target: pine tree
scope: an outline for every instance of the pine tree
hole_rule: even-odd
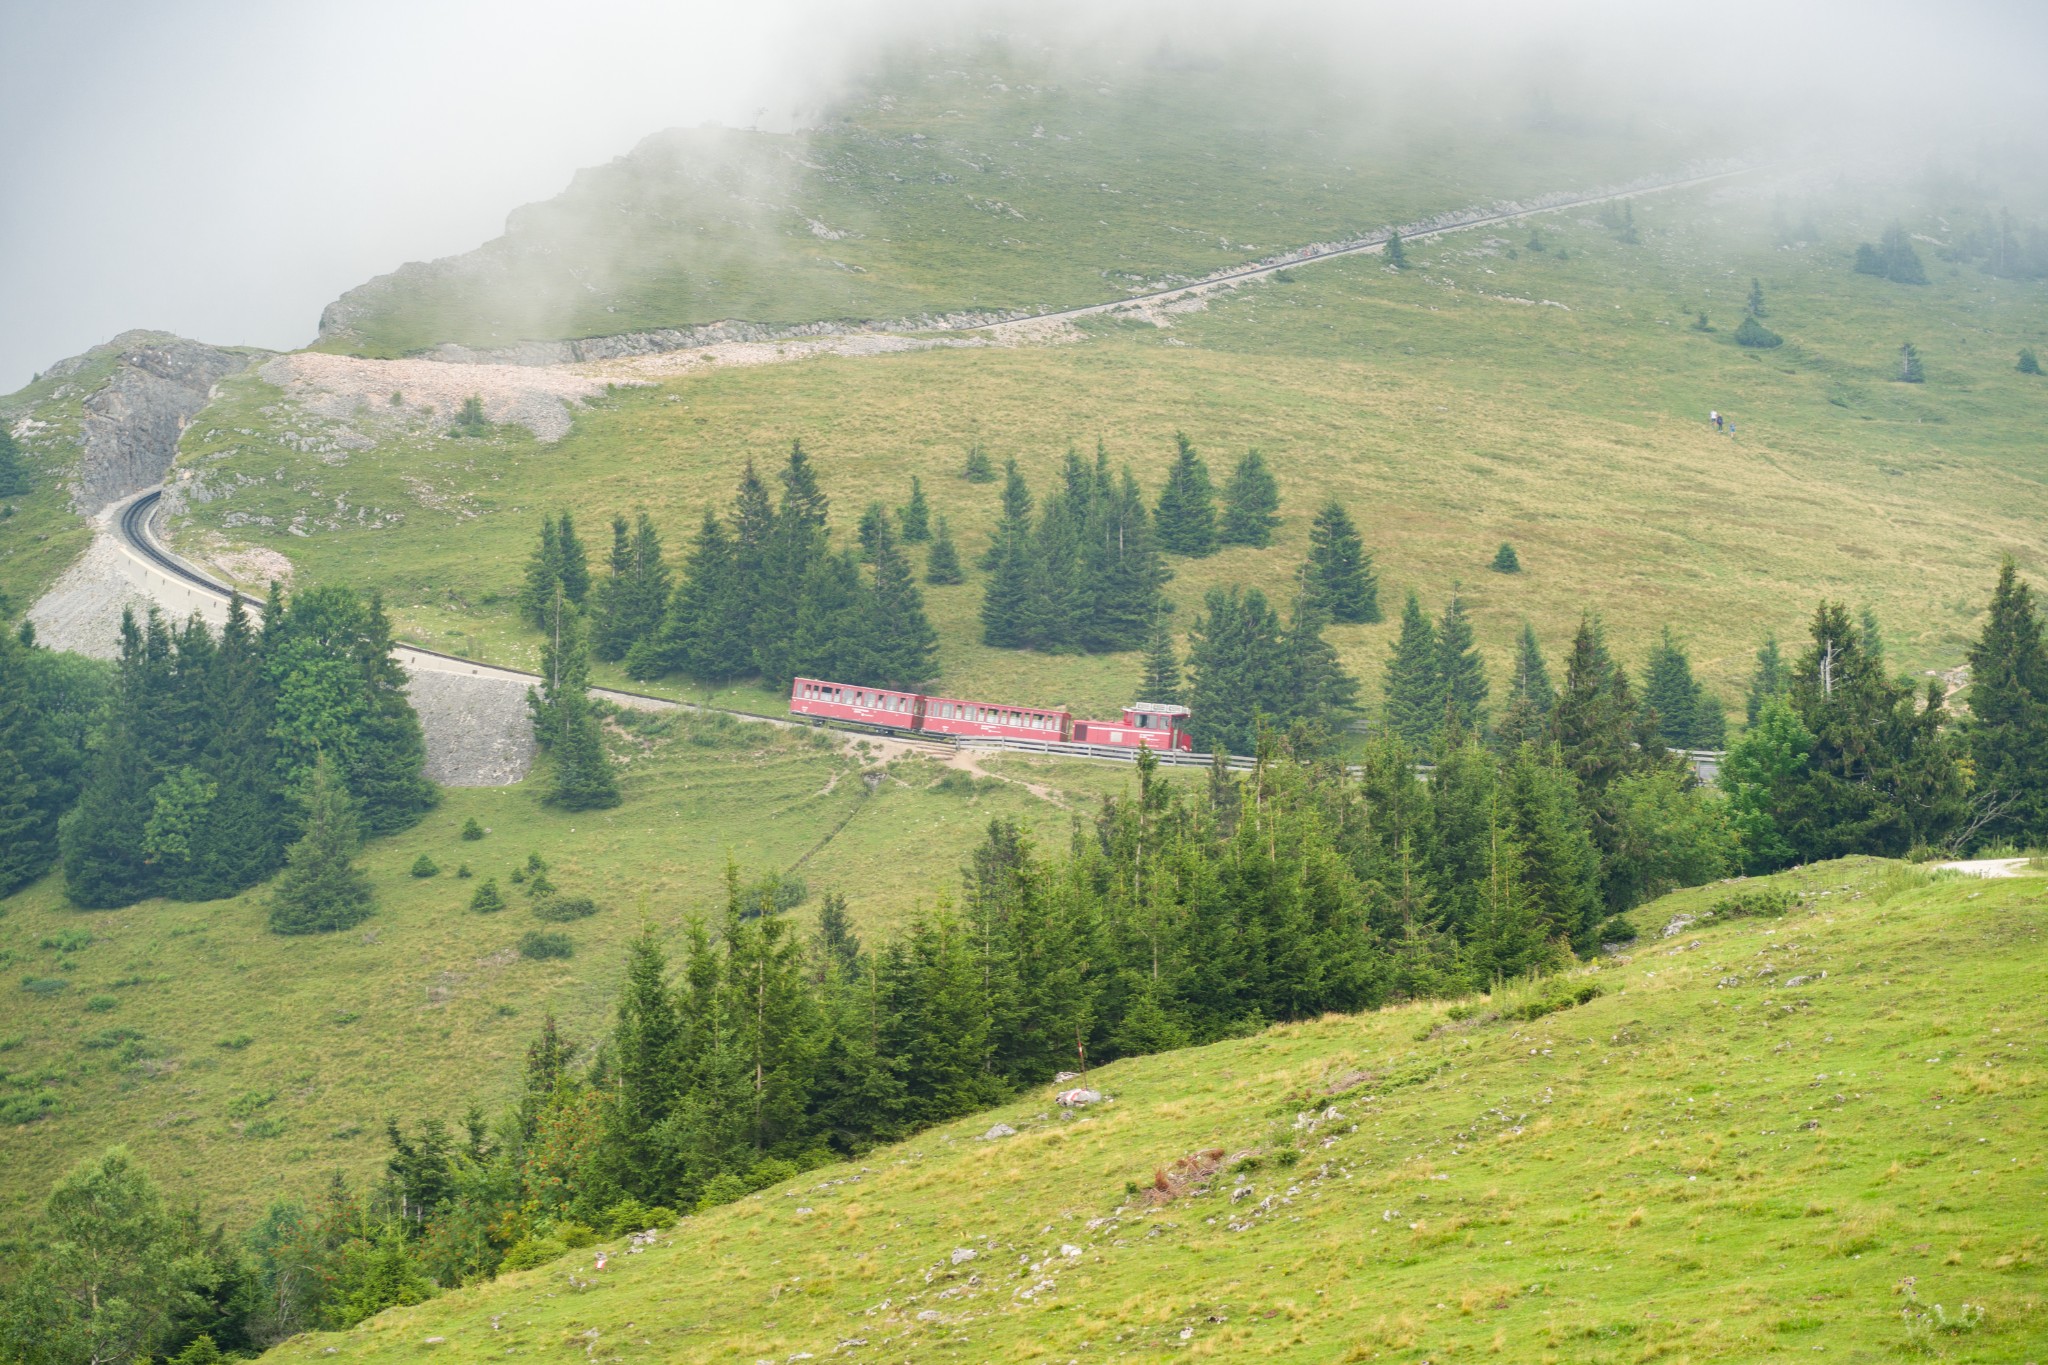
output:
[[[1224,512],[1220,535],[1221,542],[1263,548],[1271,545],[1273,532],[1278,523],[1279,492],[1277,482],[1255,447],[1238,464],[1224,490]]]
[[[487,914],[499,912],[505,908],[505,901],[494,878],[488,878],[476,888],[467,907],[474,913]]]
[[[1400,233],[1396,230],[1389,233],[1383,249],[1383,256],[1387,266],[1399,270],[1406,269],[1408,265],[1404,243]]]
[[[998,648],[1027,648],[1031,642],[1029,623],[1032,569],[1031,554],[1031,496],[1014,459],[1006,464],[1002,516],[981,566],[990,573],[981,610],[984,643]]]
[[[970,483],[983,484],[995,482],[996,473],[985,447],[977,441],[969,447],[964,460],[961,477]]]
[[[1311,526],[1309,555],[1301,570],[1301,582],[1318,606],[1337,623],[1375,623],[1381,620],[1376,580],[1370,555],[1344,507],[1333,499],[1319,510]]]
[[[1454,592],[1436,631],[1436,656],[1443,709],[1440,722],[1459,733],[1479,735],[1486,727],[1486,699],[1490,690],[1483,664],[1473,642],[1473,634],[1460,597]]]
[[[1539,743],[1545,732],[1556,695],[1531,624],[1525,623],[1518,642],[1507,705],[1494,729],[1495,743],[1503,753],[1512,754],[1520,745]]]
[[[851,980],[858,974],[862,953],[860,941],[847,910],[845,897],[838,893],[827,893],[821,902],[817,935],[817,946],[821,964],[837,972],[842,979]]]
[[[936,520],[936,530],[927,559],[926,582],[934,586],[950,586],[964,583],[965,578],[950,531],[947,518],[941,513]]]
[[[1697,687],[1690,668],[1689,658],[1666,626],[1646,665],[1642,694],[1642,705],[1646,713],[1653,713],[1654,725],[1666,746],[1683,749],[1693,747]]]
[[[1385,728],[1416,748],[1426,748],[1442,723],[1446,709],[1437,632],[1423,612],[1418,597],[1411,591],[1405,599],[1400,631],[1386,666],[1382,715]]]
[[[25,635],[0,631],[0,897],[44,874],[58,857],[60,820],[75,802],[88,770],[88,735],[95,729],[107,689],[103,666],[75,655],[58,653],[33,645]],[[0,601],[0,619],[4,619],[5,603]]]
[[[1142,648],[1162,607],[1164,586],[1172,576],[1158,547],[1140,487],[1127,466],[1118,481],[1111,480],[1106,454],[1099,445],[1092,489],[1080,530],[1083,539],[1081,565],[1085,580],[1077,638],[1081,647],[1098,653]]]
[[[1898,382],[1916,384],[1924,382],[1924,371],[1918,351],[1911,342],[1903,342],[1899,351]]]
[[[27,494],[32,490],[32,481],[20,447],[5,423],[0,421],[0,496],[15,496]]]
[[[2032,348],[2022,347],[2018,353],[2016,372],[2026,375],[2039,375],[2043,373],[2038,357]],[[4,469],[4,464],[0,464],[0,469]]]
[[[986,571],[994,571],[1005,536],[1028,537],[1032,528],[1033,498],[1014,459],[1006,462],[1000,514],[994,536],[979,562],[979,567]]]
[[[553,519],[542,518],[539,541],[527,565],[524,582],[517,601],[521,614],[536,630],[540,627],[544,612],[555,597],[557,587],[563,585],[563,562],[558,525]]]
[[[546,803],[568,810],[605,809],[620,804],[615,775],[603,748],[601,726],[588,694],[588,655],[583,622],[562,592],[550,614],[543,651],[541,688],[527,692],[537,743],[551,754],[552,768]]]
[[[622,628],[619,618],[619,603],[626,593],[632,568],[629,525],[623,516],[614,515],[611,521],[612,538],[605,579],[597,585],[592,601],[593,651],[598,658],[610,661],[622,659],[632,643]]]
[[[1590,616],[1582,618],[1566,661],[1563,683],[1551,714],[1548,741],[1558,747],[1565,765],[1574,773],[1589,801],[1597,801],[1615,779],[1639,766],[1633,733],[1638,709],[1626,677],[1607,650],[1601,625]]]
[[[1183,677],[1180,663],[1175,653],[1171,631],[1163,617],[1156,621],[1146,651],[1137,696],[1140,701],[1166,705],[1176,705],[1182,703]]]
[[[1789,671],[1782,657],[1775,634],[1767,633],[1764,644],[1757,650],[1756,663],[1746,695],[1745,720],[1747,725],[1756,726],[1765,702],[1771,697],[1782,695],[1789,689]]]
[[[1495,572],[1506,574],[1519,573],[1521,568],[1517,554],[1510,543],[1502,542],[1489,566]]]
[[[1258,588],[1243,592],[1212,588],[1205,598],[1205,609],[1191,628],[1188,665],[1193,681],[1189,698],[1193,739],[1202,748],[1249,754],[1257,751],[1259,723],[1284,724],[1299,697],[1286,673],[1288,657],[1279,618]]]
[[[1884,257],[1875,246],[1869,243],[1860,243],[1855,250],[1853,268],[1855,272],[1879,277],[1883,277],[1886,273]]]
[[[361,842],[352,799],[331,761],[323,753],[314,765],[302,800],[306,811],[303,836],[286,851],[286,869],[275,885],[268,913],[268,926],[273,933],[292,935],[343,930],[363,921],[372,912],[373,894],[369,880],[351,861]]]
[[[1214,496],[1207,468],[1183,433],[1175,433],[1177,452],[1157,505],[1154,523],[1159,544],[1167,552],[1202,558],[1215,552],[1218,542]]]
[[[1281,643],[1282,669],[1287,705],[1278,711],[1278,718],[1319,727],[1332,726],[1339,714],[1350,711],[1357,701],[1358,683],[1342,667],[1335,650],[1321,635],[1328,619],[1305,593],[1296,599]]]
[[[626,520],[614,516],[608,576],[597,587],[591,603],[591,640],[594,656],[605,661],[623,661],[636,645],[658,634],[671,591],[670,576],[664,560],[660,538],[651,518],[643,511],[638,513],[629,538]]]
[[[874,639],[873,592],[863,580],[859,562],[850,551],[826,554],[814,563],[802,589],[792,653],[795,665],[804,676],[828,678],[856,684],[876,684],[879,662],[869,650]]]
[[[2042,620],[2028,583],[2018,577],[2015,562],[2008,556],[2003,563],[1981,634],[1968,653],[1971,668],[1970,717],[1964,731],[1975,764],[1982,837],[2037,843],[2048,840],[2048,648],[2044,648]]]
[[[1758,322],[1756,316],[1745,314],[1732,337],[1739,346],[1752,349],[1770,349],[1783,345],[1783,337]]]
[[[812,564],[826,552],[826,528],[829,505],[817,482],[815,470],[798,440],[778,476],[783,489],[773,519],[751,622],[755,666],[771,689],[786,690],[795,671],[789,652],[803,586]]]
[[[571,515],[566,510],[559,515],[557,531],[558,552],[560,557],[560,581],[570,601],[581,606],[587,598],[591,583],[586,551],[575,531]]]
[[[162,776],[161,757],[153,740],[154,712],[169,675],[170,640],[159,612],[152,606],[142,627],[124,609],[114,692],[77,801],[60,826],[61,853],[68,899],[82,909],[123,907],[157,892],[160,872],[143,850],[147,824],[154,811],[152,792]]]
[[[1753,277],[1747,301],[1747,312],[1750,317],[1759,318],[1766,316],[1764,292],[1758,279]]]
[[[1901,224],[1895,222],[1886,229],[1878,248],[1882,260],[1884,277],[1892,282],[1917,285],[1923,285],[1928,282],[1922,262],[1907,233]]]
[[[891,688],[919,690],[937,673],[937,634],[927,617],[909,565],[883,514],[875,519],[876,531],[870,557],[874,575],[871,597],[872,606],[866,615],[866,653],[870,661],[868,681]]]
[[[627,652],[627,671],[636,678],[652,678],[676,671],[705,682],[720,683],[745,674],[753,664],[747,629],[747,593],[739,573],[734,544],[714,511],[707,505],[682,578],[671,595],[658,629]]]
[[[922,544],[931,539],[929,506],[921,486],[921,480],[913,474],[910,500],[898,513],[902,541],[907,544]]]

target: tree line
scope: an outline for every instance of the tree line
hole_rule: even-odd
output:
[[[218,635],[197,615],[176,628],[152,607],[142,621],[124,612],[118,658],[110,670],[41,649],[26,629],[0,648],[0,863],[10,890],[60,863],[68,898],[81,909],[115,908],[152,896],[195,901],[227,897],[263,881],[285,865],[288,847],[314,830],[350,848],[356,832],[386,834],[414,824],[439,798],[425,775],[421,726],[405,694],[405,674],[390,657],[390,626],[379,601],[343,588],[314,588],[287,598],[274,585],[258,624],[237,599]],[[291,922],[311,909],[273,911],[273,926],[290,931],[334,926]]]

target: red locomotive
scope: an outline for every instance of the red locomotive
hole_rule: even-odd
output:
[[[1129,748],[1149,747],[1191,751],[1194,745],[1186,729],[1187,707],[1142,702],[1125,709],[1122,722],[1074,720],[1066,710],[993,704],[797,677],[793,684],[790,703],[791,714],[846,721],[895,733],[914,733],[966,738],[1004,738]]]

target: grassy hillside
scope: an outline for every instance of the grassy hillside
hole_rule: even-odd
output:
[[[1315,59],[1272,59],[1242,52],[1223,62],[1176,60],[1162,51],[1080,63],[1017,42],[966,50],[904,51],[883,62],[793,135],[704,128],[660,133],[608,165],[579,172],[562,196],[514,211],[503,236],[464,256],[406,266],[350,292],[328,310],[323,347],[392,356],[450,340],[478,347],[736,319],[757,323],[896,318],[964,309],[1060,307],[1099,301],[1311,241],[1344,237],[1479,200],[1536,194],[1673,168],[1708,144],[1659,120],[1508,98],[1404,101],[1394,88],[1336,72]]]
[[[1938,880],[1897,865],[1856,859],[1774,879],[1804,894],[1790,916],[1655,932],[1726,894],[1708,886],[1636,911],[1650,937],[1551,986],[1280,1028],[1237,1042],[1120,1063],[1091,1076],[1110,1102],[1068,1115],[1043,1093],[666,1228],[643,1252],[613,1246],[601,1272],[591,1252],[375,1318],[353,1332],[295,1338],[272,1353],[279,1360],[478,1360],[580,1349],[620,1360],[1164,1359],[1174,1355],[1328,1361],[1484,1359],[1573,1362],[1940,1358],[1961,1361],[2023,1361],[2048,1333],[2039,1206],[2048,1189],[2037,1136],[2048,1115],[2048,1026],[2037,1001],[2048,880]],[[1585,1005],[1531,1020],[1507,1017],[1524,1005],[1584,987],[1599,993]],[[1221,1170],[1189,1180],[1185,1160],[1220,1151]],[[979,1140],[999,1120],[1017,1135]]]
[[[90,541],[90,530],[73,510],[67,479],[76,464],[85,414],[82,402],[106,381],[118,364],[122,348],[110,343],[63,363],[12,394],[0,396],[0,423],[14,433],[35,482],[29,494],[0,500],[0,589],[18,614],[49,586]]]
[[[621,777],[626,804],[611,812],[569,816],[540,807],[538,785],[446,791],[443,805],[414,830],[370,844],[360,861],[375,883],[378,911],[363,928],[332,937],[280,938],[265,931],[266,888],[207,905],[150,901],[121,911],[83,913],[66,906],[56,874],[0,904],[0,1237],[16,1235],[66,1166],[112,1142],[127,1142],[174,1189],[241,1223],[280,1189],[293,1189],[337,1166],[363,1175],[382,1168],[382,1118],[431,1107],[456,1090],[493,1103],[514,1089],[525,1044],[549,1010],[575,1038],[591,1039],[609,1016],[625,944],[648,919],[677,934],[688,915],[720,913],[728,857],[751,877],[774,872],[803,879],[812,894],[796,915],[808,920],[824,892],[844,893],[864,935],[885,935],[903,912],[953,891],[964,858],[994,816],[1017,817],[1049,840],[1064,840],[1069,812],[1130,781],[1128,768],[1012,761],[981,775],[948,771],[916,756],[883,761],[815,733],[683,715],[638,723],[613,746],[632,760]],[[572,924],[542,924],[508,876],[537,851],[562,894],[594,897],[600,913]],[[564,931],[576,950],[567,961],[525,961],[516,948],[524,932]],[[484,877],[495,877],[509,905],[495,916],[469,912],[468,899]],[[442,868],[432,879],[408,874],[421,853]],[[491,832],[477,843],[458,837],[471,816]]]
[[[1914,289],[1850,273],[1850,252],[1898,211],[1932,223],[1932,201],[1785,200],[1799,185],[1763,180],[1640,200],[1633,208],[1641,244],[1626,244],[1591,212],[1557,213],[1511,231],[1475,231],[1416,246],[1406,274],[1364,257],[1305,267],[1160,321],[1104,321],[1067,345],[958,349],[696,370],[602,398],[552,447],[511,428],[488,440],[388,439],[351,454],[307,450],[336,425],[290,405],[252,375],[233,380],[187,436],[182,462],[206,483],[186,544],[253,539],[289,554],[309,578],[379,583],[407,635],[506,662],[531,664],[539,648],[509,609],[539,512],[570,507],[595,543],[613,511],[652,510],[677,558],[705,500],[726,504],[742,459],[774,464],[795,436],[814,453],[844,534],[867,498],[901,503],[916,472],[971,556],[986,542],[997,512],[997,491],[955,477],[968,443],[1019,459],[1041,493],[1069,444],[1089,452],[1098,438],[1156,491],[1180,429],[1190,433],[1219,482],[1246,447],[1258,445],[1281,479],[1285,520],[1276,548],[1178,562],[1170,591],[1184,625],[1208,586],[1240,580],[1285,593],[1320,498],[1347,499],[1376,552],[1389,616],[1412,585],[1434,610],[1461,584],[1500,688],[1513,637],[1527,617],[1554,655],[1584,608],[1600,610],[1626,657],[1638,661],[1666,623],[1690,639],[1703,676],[1733,706],[1764,629],[1794,637],[1823,593],[1877,610],[1896,666],[1917,670],[1956,665],[2003,552],[2039,579],[2048,476],[2036,454],[2048,383],[2013,371],[2018,346],[2048,344],[2048,288],[1930,262],[1933,283]],[[1138,661],[995,652],[978,644],[979,575],[961,587],[928,590],[949,690],[1101,710],[1128,700]],[[1334,628],[1332,637],[1373,698],[1392,625]],[[1752,277],[1762,281],[1781,349],[1744,351],[1730,339]],[[1771,219],[1784,203],[1819,220],[1819,242],[1783,246]],[[1928,382],[1892,382],[1900,341],[1920,344]],[[1512,578],[1486,570],[1501,540],[1516,544],[1525,572]],[[1705,426],[1709,407],[1734,416],[1732,437]],[[1715,331],[1691,330],[1701,308]]]

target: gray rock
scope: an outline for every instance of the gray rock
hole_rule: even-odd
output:
[[[110,345],[121,349],[116,368],[106,381],[81,403],[84,411],[73,503],[80,512],[88,515],[123,497],[161,482],[173,462],[184,427],[207,403],[220,380],[250,365],[257,353],[219,348],[180,338],[133,332],[116,337]]]
[[[982,1135],[979,1140],[987,1141],[996,1140],[1015,1135],[1017,1130],[1004,1123],[998,1122]]]

